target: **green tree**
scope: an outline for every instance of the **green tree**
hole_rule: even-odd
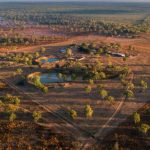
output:
[[[87,86],[85,89],[86,94],[87,93],[90,93],[92,90],[91,86]]]
[[[130,46],[129,44],[128,51],[134,51],[135,49],[131,44]]]
[[[71,77],[71,78],[73,81],[77,79],[77,75],[76,74],[72,74]]]
[[[47,50],[46,49],[45,47],[41,47],[41,48],[40,52],[43,53]]]
[[[136,124],[140,123],[141,120],[140,115],[139,113],[135,112],[134,114],[133,112],[134,123]]]
[[[75,119],[77,116],[77,112],[74,110],[69,110],[70,115],[72,119]]]
[[[9,121],[12,122],[16,119],[16,114],[12,113],[9,115]]]
[[[44,86],[43,87],[42,85],[41,90],[43,93],[48,93],[48,87]]]
[[[94,80],[90,79],[89,82],[90,85],[94,85]]]
[[[92,117],[93,115],[93,110],[91,106],[90,105],[86,105],[85,109],[85,113],[86,117]]]
[[[20,68],[19,67],[16,71],[16,75],[17,74],[19,75],[23,73],[23,70]]]
[[[27,65],[30,65],[28,66],[32,65],[32,60],[29,60],[27,63]]]
[[[37,111],[34,111],[32,115],[35,122],[37,122],[41,119],[42,115],[41,112]]]
[[[68,48],[66,51],[66,55],[67,57],[71,57],[73,55],[72,50],[73,49]]]
[[[99,75],[99,79],[105,79],[106,78],[106,74],[104,72],[100,72]]]
[[[99,55],[103,54],[104,52],[105,51],[101,48],[99,48],[97,52]]]
[[[20,103],[20,99],[18,97],[14,97],[13,99],[13,103],[16,105],[19,105]]]
[[[102,84],[98,84],[97,87],[100,91],[102,88],[104,88],[104,85]]]
[[[36,87],[40,89],[42,92],[47,93],[48,91],[48,87],[47,87],[41,83],[40,78],[39,76],[34,76],[32,79],[32,81]]]
[[[134,95],[133,91],[129,90],[126,90],[124,93],[126,99],[128,99],[134,96]]]
[[[150,130],[150,126],[147,124],[141,124],[140,128],[139,126],[139,131],[145,134],[148,134],[146,133]]]
[[[140,82],[141,90],[143,91],[147,89],[148,87],[148,85],[146,81],[142,80]]]
[[[127,90],[133,90],[135,87],[133,83],[132,82],[128,82],[130,83],[127,83]]]
[[[108,92],[106,90],[102,89],[102,91],[101,89],[99,93],[102,98],[103,99],[104,99],[108,96]]]
[[[115,100],[114,97],[110,96],[108,96],[107,100],[112,104],[114,104]]]
[[[40,56],[39,52],[36,52],[35,55],[36,59],[37,58]]]

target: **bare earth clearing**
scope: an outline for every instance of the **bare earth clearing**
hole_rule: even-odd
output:
[[[14,90],[19,94],[23,93],[22,94],[23,97],[22,106],[23,107],[29,110],[36,104],[39,105],[39,109],[41,109],[43,113],[43,117],[45,120],[41,123],[42,125],[58,132],[63,132],[69,134],[77,140],[81,142],[80,149],[87,149],[99,142],[113,129],[117,127],[120,123],[126,120],[132,113],[136,111],[148,102],[150,97],[150,87],[142,94],[137,92],[134,99],[126,101],[122,98],[122,90],[121,86],[117,80],[106,80],[102,82],[107,83],[105,86],[113,96],[117,96],[116,102],[114,106],[110,105],[107,101],[102,100],[99,96],[95,90],[91,94],[86,94],[84,90],[86,83],[70,83],[69,86],[64,88],[60,87],[54,88],[50,88],[48,94],[43,94],[32,86],[30,85],[20,86],[16,86],[16,84],[19,79],[15,77],[13,79],[11,76],[13,72],[18,68],[18,64],[6,68],[0,69],[0,78],[10,86]],[[150,79],[150,49],[149,37],[144,36],[140,38],[134,39],[130,39],[98,36],[92,35],[87,36],[81,36],[71,37],[67,40],[63,42],[49,44],[37,46],[25,47],[20,49],[14,50],[7,50],[7,52],[34,52],[39,50],[42,46],[46,47],[45,55],[52,55],[59,56],[59,50],[71,44],[76,43],[78,44],[84,42],[119,42],[124,48],[132,44],[137,49],[138,55],[134,57],[129,58],[127,62],[135,75],[133,79],[134,82],[138,82],[141,77],[147,77]],[[84,108],[86,104],[90,104],[94,110],[94,116],[91,118],[86,118],[83,113]],[[76,120],[72,120],[67,113],[69,109],[73,109],[78,111],[78,116]],[[20,66],[19,68],[23,68],[24,74],[37,71],[36,67],[32,69],[24,66]],[[120,58],[112,58],[112,62],[121,64],[126,63]],[[0,50],[1,54],[5,51]],[[150,81],[149,79],[148,83],[150,86]]]

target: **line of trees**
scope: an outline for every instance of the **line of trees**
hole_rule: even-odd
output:
[[[1,34],[0,37],[0,46],[10,46],[14,45],[12,46],[19,45],[34,45],[42,42],[43,43],[47,42],[58,41],[62,40],[62,37],[58,36],[47,36],[45,35],[41,36],[37,35],[33,36],[32,35],[30,36],[24,35],[20,35],[20,33],[16,34],[3,34],[5,35]]]
[[[102,35],[111,36],[117,36],[134,37],[138,36],[141,33],[147,33],[150,31],[149,26],[150,28],[150,21],[149,17],[145,18],[141,23],[137,24],[129,24],[121,23],[109,22],[101,21],[100,19],[92,18],[92,19],[88,17],[82,16],[62,14],[62,15],[57,13],[51,12],[50,14],[48,10],[41,12],[38,11],[40,10],[31,11],[27,9],[21,12],[21,11],[17,9],[13,11],[16,13],[9,13],[9,11],[7,11],[3,13],[3,17],[13,20],[14,22],[18,21],[23,22],[31,22],[35,24],[44,25],[48,25],[52,31],[62,31],[68,33],[94,33]]]
[[[35,62],[35,58],[36,59],[41,55],[39,54],[43,53],[42,49],[41,51],[33,53],[11,53],[7,54],[3,57],[2,58],[2,59],[6,59],[6,60],[15,62],[20,63],[27,65],[29,65],[38,64]]]

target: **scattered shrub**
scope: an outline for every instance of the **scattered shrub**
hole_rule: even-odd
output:
[[[16,115],[17,114],[11,113],[9,117],[9,121],[12,122],[16,119]]]
[[[103,99],[104,99],[108,96],[108,92],[106,90],[102,89],[102,91],[101,89],[99,93],[102,98]]]
[[[141,124],[140,128],[139,126],[139,131],[143,133],[144,134],[148,134],[146,133],[150,130],[150,126],[147,124]]]
[[[124,93],[126,99],[130,98],[134,96],[134,92],[130,90],[126,90]]]
[[[140,84],[142,91],[146,90],[148,87],[148,85],[146,81],[142,80],[141,79]]]
[[[77,112],[74,110],[70,110],[69,112],[72,119],[75,119],[77,116]]]
[[[32,115],[35,122],[37,122],[41,119],[42,115],[41,112],[37,111],[34,111]]]
[[[92,117],[93,115],[93,110],[90,105],[86,105],[85,109],[85,113],[86,117]]]
[[[139,113],[135,112],[133,115],[134,122],[135,124],[139,124],[141,120],[140,115]]]
[[[90,93],[92,90],[91,86],[87,86],[85,89],[86,93]]]
[[[112,104],[114,104],[115,100],[114,97],[110,96],[108,96],[107,100]]]

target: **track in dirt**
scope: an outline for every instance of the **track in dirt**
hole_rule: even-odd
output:
[[[91,147],[93,144],[94,143],[98,143],[100,140],[99,136],[100,136],[102,132],[110,122],[120,110],[123,104],[124,100],[124,99],[121,100],[119,104],[115,111],[106,122],[100,129],[95,135],[94,133],[94,135],[87,131],[81,128],[59,113],[54,112],[49,108],[43,105],[36,99],[35,101],[34,96],[35,95],[29,95],[24,91],[16,86],[14,84],[7,80],[1,80],[10,86],[13,89],[17,92],[29,98],[29,99],[40,107],[44,109],[47,112],[51,114],[55,117],[61,120],[66,124],[64,125],[57,124],[57,126],[61,126],[61,129],[62,127],[64,131],[70,135],[75,138],[81,138],[83,142],[81,149],[88,149],[90,145]],[[46,118],[42,118],[47,122],[48,122],[48,119]],[[72,132],[72,130],[69,131],[70,128],[74,130],[74,132]],[[48,127],[48,124],[47,126],[44,127]]]
[[[55,112],[49,108],[43,105],[39,102],[38,102],[37,98],[35,101],[34,96],[35,95],[29,95],[19,88],[9,81],[8,80],[0,79],[0,80],[8,85],[13,89],[20,94],[25,96],[26,97],[27,97],[34,103],[45,110],[45,111],[49,113],[63,122],[64,122],[64,125],[57,124],[57,126],[61,126],[62,130],[63,130],[70,135],[75,139],[77,138],[77,141],[79,137],[80,138],[85,141],[89,139],[90,138],[86,138],[88,137],[92,138],[95,142],[97,140],[92,134],[85,130],[79,127],[72,122],[68,119],[63,116],[59,113]],[[48,123],[49,120],[46,118],[41,118]],[[50,127],[46,125],[45,127]],[[69,130],[69,129],[73,129],[74,130]]]
[[[82,139],[83,143],[82,145],[81,143],[81,148],[79,149],[87,149],[95,143],[99,143],[100,141],[99,135],[100,136],[102,132],[110,122],[120,110],[123,104],[124,100],[124,99],[121,100],[119,104],[115,111],[112,115],[102,127],[97,133],[98,134],[94,134],[94,135],[87,131],[81,128],[59,113],[55,112],[49,108],[41,104],[37,99],[35,100],[33,94],[32,96],[27,94],[26,92],[19,88],[9,81],[5,79],[5,80],[0,79],[4,82],[17,92],[29,98],[32,102],[36,104],[40,107],[44,109],[44,110],[65,123],[64,125],[57,124],[57,126],[61,126],[62,129],[67,133],[76,139],[76,138]],[[44,121],[48,122],[49,120],[47,118],[43,118]],[[68,129],[73,129],[74,132],[71,132],[73,131]],[[44,126],[47,127],[48,127],[48,125]]]
[[[108,125],[115,116],[120,110],[123,104],[123,101],[121,101],[114,113],[112,115],[103,126],[98,132],[98,133],[94,135],[84,130],[77,126],[73,123],[60,114],[56,114],[56,112],[54,112],[49,108],[45,106],[33,99],[34,95],[32,96],[29,95],[11,83],[6,81],[5,82],[18,92],[22,94],[23,94],[29,98],[35,103],[37,104],[48,112],[50,113],[61,120],[65,122],[66,125],[62,128],[68,133],[71,134],[76,137],[78,137],[77,133],[79,133],[80,136],[81,134],[82,133],[88,135],[83,141],[85,141],[85,144],[82,145],[82,149],[86,149],[90,146],[88,145],[93,145],[93,143],[95,143],[99,142],[99,136],[102,132],[105,127],[108,126]],[[29,51],[27,52],[37,50],[41,47],[44,46],[44,47],[53,46],[65,46],[69,44],[78,42],[78,41],[82,42],[83,41],[91,41],[91,40],[91,36],[87,37],[79,36],[81,37],[78,37],[72,38],[64,42],[50,44],[37,46],[28,48],[29,47],[20,50],[23,51],[27,51],[25,50]],[[74,133],[71,132],[73,131],[68,131],[69,127],[74,128],[76,132]],[[92,40],[95,41],[98,39],[105,40],[104,39],[104,38],[101,39],[101,37],[95,37],[94,35],[94,38]],[[106,39],[108,38],[105,38],[106,41],[108,41],[112,38]],[[124,39],[121,39],[121,41],[123,40],[124,42]],[[59,126],[61,125],[59,124],[58,124]],[[89,142],[86,142],[87,141]]]
[[[123,105],[125,100],[127,99],[123,98],[122,99],[119,104],[115,111],[112,115],[102,127],[99,131],[98,129],[98,131],[95,135],[94,133],[94,137],[100,139],[98,140],[103,140],[101,139],[100,138],[100,137],[104,137],[102,134],[104,129],[108,126],[109,126],[109,124],[117,114],[117,112],[118,114],[121,109]],[[87,143],[83,144],[83,145],[80,150],[85,150],[97,144],[99,142],[95,141],[97,142],[93,141],[92,146],[91,143]],[[134,78],[134,74],[132,73],[130,78],[129,81],[132,82]]]

